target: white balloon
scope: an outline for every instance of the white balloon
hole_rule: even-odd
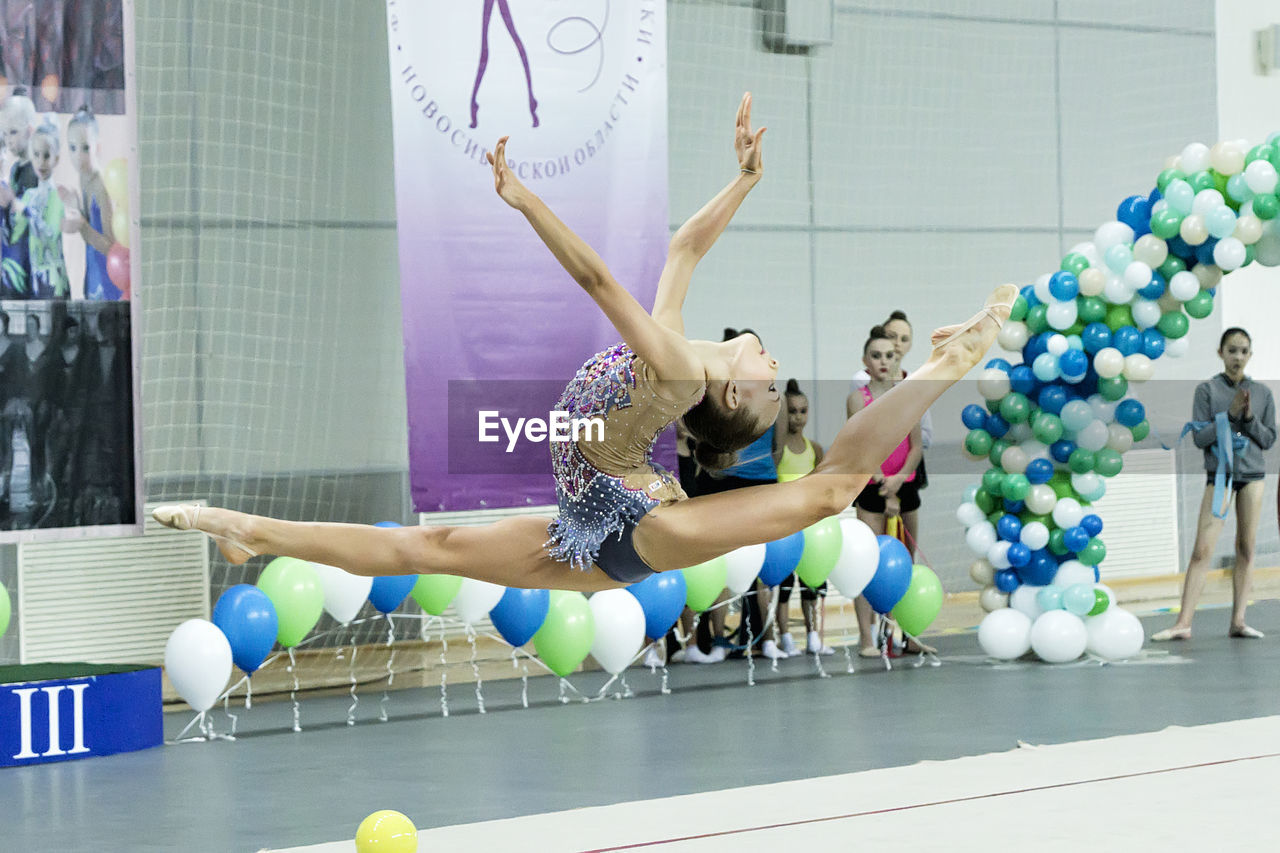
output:
[[[1026,323],[1019,321],[1007,321],[998,334],[997,341],[1002,348],[1011,352],[1017,352],[1024,348],[1029,339],[1030,333]]]
[[[725,555],[725,560],[727,569],[726,586],[736,595],[744,594],[751,588],[762,567],[765,558],[766,544],[757,544],[741,547]],[[598,619],[596,625],[600,624]]]
[[[1129,429],[1117,423],[1111,423],[1108,427],[1108,437],[1106,446],[1122,454],[1128,451],[1132,446],[1134,441],[1132,431]]]
[[[1145,234],[1137,240],[1134,246],[1134,259],[1143,262],[1154,269],[1164,263],[1168,255],[1167,242],[1151,234]]]
[[[987,586],[980,592],[979,599],[979,604],[985,612],[991,612],[1008,606],[1008,595],[999,591],[999,589],[993,584]]]
[[[1180,358],[1184,356],[1189,352],[1190,344],[1189,336],[1185,336],[1175,339],[1166,339],[1164,355],[1171,358]]]
[[[1020,447],[1027,456],[1029,461],[1036,458],[1040,458],[1049,459],[1049,450],[1048,446],[1033,438],[1029,438],[1020,442]]]
[[[1052,487],[1046,484],[1038,484],[1032,486],[1024,499],[1025,505],[1033,514],[1042,515],[1050,513],[1056,505],[1057,496]]]
[[[1037,595],[1044,586],[1020,585],[1010,596],[1010,607],[1023,613],[1033,621],[1043,612],[1037,600]]]
[[[1263,222],[1255,215],[1238,217],[1233,235],[1245,245],[1253,245],[1259,240],[1263,232]]]
[[[1273,218],[1263,224],[1261,235],[1255,244],[1255,260],[1263,266],[1272,267],[1280,265],[1280,218]]]
[[[1131,310],[1135,326],[1142,331],[1155,325],[1160,319],[1162,312],[1157,302],[1143,298],[1139,298],[1133,301]]]
[[[1010,390],[1010,382],[1008,374],[998,368],[987,368],[982,373],[977,382],[978,392],[987,400],[998,400],[1004,397]]]
[[[1188,175],[1208,169],[1211,163],[1210,156],[1210,149],[1202,143],[1194,142],[1184,147],[1179,159],[1182,171]]]
[[[1091,240],[1074,245],[1068,253],[1073,253],[1081,255],[1089,262],[1090,266],[1099,266],[1101,263],[1101,253],[1098,247]]]
[[[1115,409],[1118,401],[1108,401],[1099,394],[1093,394],[1087,400],[1093,412],[1094,416],[1105,424],[1109,424],[1113,422],[1115,418]]]
[[[1125,357],[1125,365],[1123,374],[1128,381],[1135,383],[1144,382],[1150,379],[1154,372],[1154,367],[1150,358],[1141,353],[1134,353]]]
[[[1242,146],[1238,141],[1221,141],[1213,146],[1210,150],[1210,163],[1212,168],[1220,174],[1228,176],[1236,174],[1243,169],[1247,143]]]
[[[1060,356],[1070,348],[1070,344],[1065,335],[1059,334],[1052,334],[1046,343],[1047,351],[1054,356]]]
[[[1050,536],[1047,526],[1040,521],[1032,521],[1023,526],[1019,540],[1030,549],[1034,551],[1039,550],[1047,546]]]
[[[1145,638],[1143,625],[1132,613],[1115,606],[1111,606],[1102,613],[1085,620],[1087,639],[1086,647],[1090,653],[1107,660],[1121,660],[1135,656],[1140,652]]]
[[[970,567],[969,572],[971,578],[975,584],[984,587],[993,583],[995,570],[991,563],[985,559],[980,559],[973,562]]]
[[[1194,213],[1185,216],[1179,227],[1179,235],[1188,245],[1198,246],[1204,243],[1208,237],[1208,232],[1202,216]]]
[[[1072,300],[1063,302],[1052,302],[1048,307],[1046,313],[1046,320],[1052,328],[1060,330],[1066,329],[1076,322],[1078,314],[1077,303]]]
[[[1198,192],[1195,196],[1193,201],[1192,212],[1201,216],[1205,216],[1210,212],[1224,205],[1225,202],[1220,192],[1216,189],[1208,188]]]
[[[985,557],[997,540],[997,536],[994,525],[988,520],[970,527],[966,533],[966,545],[978,556]]]
[[[1130,226],[1118,221],[1111,221],[1099,226],[1094,235],[1093,243],[1097,252],[1104,255],[1108,249],[1115,245],[1132,243],[1134,239],[1134,231]]]
[[[1189,300],[1200,292],[1200,284],[1198,279],[1193,273],[1184,270],[1174,274],[1168,282],[1168,292],[1180,301]]]
[[[1133,297],[1135,288],[1131,287],[1123,278],[1116,276],[1107,277],[1103,290],[1103,299],[1110,304],[1127,304]]]
[[[1031,629],[1030,636],[1032,650],[1043,660],[1050,663],[1065,663],[1079,658],[1086,648],[1088,637],[1084,623],[1080,618],[1064,610],[1052,610],[1044,613],[1036,619]]]
[[[1002,570],[1010,568],[1011,564],[1008,558],[1008,550],[1012,543],[1001,540],[993,544],[989,549],[986,555],[987,561],[997,570]]]
[[[1244,168],[1244,180],[1250,190],[1257,194],[1270,194],[1276,191],[1278,175],[1275,167],[1268,161],[1264,159],[1258,159]]]
[[[1150,284],[1152,277],[1152,271],[1150,266],[1140,261],[1132,261],[1125,269],[1123,276],[1125,283],[1134,289],[1142,288]]]
[[[1052,298],[1049,286],[1051,274],[1042,274],[1033,284],[1033,291],[1039,301],[1046,304],[1050,302]]]
[[[1008,607],[989,611],[980,624],[978,632],[978,641],[981,648],[988,656],[1001,660],[1013,660],[1025,654],[1031,647],[1032,620],[1024,613]]]
[[[1227,237],[1222,239],[1214,246],[1213,255],[1215,264],[1224,272],[1230,272],[1240,267],[1246,259],[1246,247],[1240,240],[1234,237]]]
[[[1081,272],[1078,277],[1080,294],[1086,296],[1097,296],[1102,294],[1107,280],[1106,274],[1102,269],[1095,265]]]
[[[507,589],[503,586],[470,578],[464,578],[457,594],[453,600],[452,605],[458,618],[466,624],[471,625],[486,617],[497,604]]]
[[[1027,454],[1017,445],[1006,448],[1000,457],[1000,467],[1007,473],[1024,473],[1029,461]]]
[[[346,625],[354,619],[367,599],[372,586],[373,577],[354,575],[340,568],[324,564],[312,563],[324,594],[324,609],[339,624]]]
[[[1105,347],[1094,354],[1093,366],[1100,378],[1113,378],[1120,375],[1124,368],[1124,356],[1119,350],[1113,347]]]
[[[645,628],[645,614],[638,600],[625,589],[612,589],[594,593],[588,601],[593,616],[595,634],[590,653],[606,671],[615,675],[627,668],[644,642]]]
[[[1084,515],[1084,511],[1080,503],[1075,498],[1065,497],[1058,500],[1052,511],[1052,517],[1055,524],[1062,529],[1078,526]]]
[[[1093,569],[1076,560],[1069,560],[1062,563],[1058,568],[1053,579],[1053,584],[1065,588],[1080,583],[1086,583],[1091,584],[1095,582],[1095,578]]]
[[[1079,447],[1095,452],[1105,447],[1109,436],[1107,425],[1101,420],[1095,419],[1077,433],[1076,442]]]
[[[212,707],[223,691],[232,672],[232,650],[226,637],[216,625],[203,619],[191,619],[180,624],[170,636],[166,644],[164,660],[165,672],[177,692],[194,710],[202,712]]]
[[[1084,496],[1092,496],[1095,491],[1102,485],[1102,481],[1099,475],[1094,471],[1079,473],[1073,473],[1071,476],[1071,483],[1076,492]]]
[[[855,518],[841,518],[840,523],[842,534],[842,546],[835,565],[827,579],[846,598],[852,599],[860,595],[875,574],[879,566],[880,550],[876,536],[866,524]],[[994,537],[994,526],[991,533]]]

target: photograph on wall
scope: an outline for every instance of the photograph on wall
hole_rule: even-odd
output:
[[[0,367],[0,542],[140,531],[140,503],[134,303],[131,299],[135,262],[129,250],[136,237],[134,162],[136,123],[126,82],[130,56],[126,43],[126,4],[117,0],[0,0]]]

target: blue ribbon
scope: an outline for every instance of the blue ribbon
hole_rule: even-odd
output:
[[[1185,424],[1179,438],[1179,442],[1188,434],[1212,425],[1216,427],[1216,441],[1212,447],[1217,458],[1217,465],[1214,480],[1213,515],[1221,519],[1226,517],[1228,500],[1233,479],[1234,452],[1245,450],[1249,440],[1241,433],[1232,433],[1226,412],[1218,412],[1213,421],[1192,421]]]

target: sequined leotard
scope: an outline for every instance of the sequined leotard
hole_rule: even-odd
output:
[[[653,370],[625,344],[618,344],[593,356],[581,367],[555,406],[572,418],[603,418],[604,441],[551,442],[553,469],[556,481],[558,516],[549,527],[548,553],[555,559],[570,562],[576,569],[589,570],[594,563],[619,582],[633,582],[648,573],[630,548],[629,538],[636,523],[653,508],[687,498],[675,477],[651,461],[652,448],[659,433],[701,400],[703,391],[676,400],[666,396]]]

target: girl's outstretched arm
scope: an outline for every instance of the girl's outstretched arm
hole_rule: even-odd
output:
[[[748,193],[762,176],[762,156],[761,141],[766,128],[753,131],[750,124],[751,93],[745,93],[736,117],[734,145],[740,168],[739,174],[709,202],[681,226],[671,240],[666,263],[660,278],[652,314],[659,323],[683,335],[682,308],[694,268],[719,237]]]
[[[690,383],[690,388],[669,385],[669,393],[676,395],[692,392],[705,383],[705,373],[700,360],[683,335],[658,324],[631,294],[616,281],[600,256],[556,216],[538,196],[526,188],[511,171],[505,156],[506,137],[502,137],[488,158],[493,168],[496,191],[509,205],[523,213],[538,235],[565,269],[599,306],[631,349],[652,368],[660,379],[670,382]]]

